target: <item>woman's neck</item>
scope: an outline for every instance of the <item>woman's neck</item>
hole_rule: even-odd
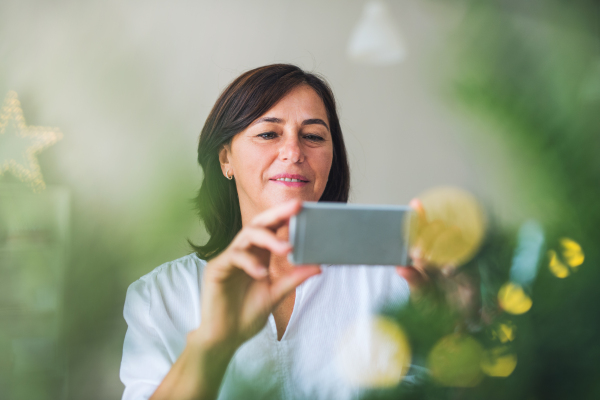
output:
[[[293,267],[289,262],[286,255],[281,255],[271,254],[270,263],[269,267],[270,271],[271,278],[277,278],[287,271]],[[279,239],[288,241],[289,230],[288,226],[283,226],[277,230],[276,235]]]

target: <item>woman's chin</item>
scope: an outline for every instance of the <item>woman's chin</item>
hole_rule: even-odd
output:
[[[310,201],[318,201],[319,197],[313,193],[305,190],[281,190],[268,197],[270,199],[271,207],[291,200]]]

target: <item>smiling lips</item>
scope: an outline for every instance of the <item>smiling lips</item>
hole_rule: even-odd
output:
[[[282,184],[289,187],[300,187],[306,185],[309,181],[305,176],[294,174],[279,174],[274,176],[269,180],[278,184]]]

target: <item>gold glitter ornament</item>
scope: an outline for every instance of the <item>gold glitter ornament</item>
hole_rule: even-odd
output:
[[[0,110],[0,176],[9,171],[21,181],[30,185],[35,193],[43,190],[45,185],[37,157],[42,150],[54,144],[62,138],[62,134],[58,128],[31,126],[27,127],[16,91],[9,91]]]

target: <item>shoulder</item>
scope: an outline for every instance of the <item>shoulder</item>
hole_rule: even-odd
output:
[[[194,254],[186,256],[164,264],[138,279],[129,286],[125,302],[124,316],[128,326],[124,341],[120,377],[126,388],[122,399],[149,398],[185,347],[187,333],[199,325],[199,281],[206,263]]]
[[[197,318],[190,318],[198,312],[200,293],[201,278],[206,262],[200,259],[194,254],[188,255],[161,265],[132,283],[127,290],[124,312],[127,321],[132,314],[142,313],[152,320],[164,321],[168,318],[177,328],[189,329],[188,323]]]
[[[207,261],[199,259],[195,253],[188,255],[161,265],[131,284],[128,291],[143,290],[147,288],[154,288],[160,290],[172,290],[176,288],[182,289],[182,285],[190,283],[198,283]]]

